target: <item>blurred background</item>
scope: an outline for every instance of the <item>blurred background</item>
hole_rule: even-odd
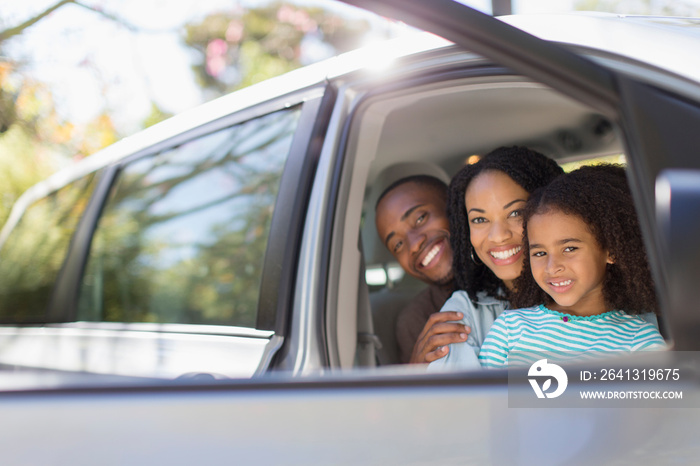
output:
[[[409,27],[332,1],[198,0],[31,0],[5,2],[0,10],[0,226],[4,223],[15,200],[34,183],[124,137],[185,110],[235,90],[291,70],[375,42],[410,32]],[[671,16],[700,17],[700,0],[463,0],[467,4],[489,14],[530,14],[578,10]]]

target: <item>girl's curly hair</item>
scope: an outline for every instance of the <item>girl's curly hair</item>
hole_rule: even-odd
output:
[[[533,215],[554,211],[577,216],[587,225],[603,250],[608,251],[615,263],[607,265],[603,286],[603,294],[607,307],[633,314],[657,311],[656,294],[631,193],[628,185],[624,167],[612,163],[582,167],[557,179],[547,186],[535,192],[528,201],[523,211],[524,243],[524,257],[523,270],[530,271],[530,259],[527,235],[527,224]],[[552,302],[551,298],[537,285],[531,273],[523,273],[515,282],[515,292],[510,303],[517,308]]]
[[[547,184],[564,172],[555,161],[536,151],[523,147],[514,146],[497,148],[486,155],[476,163],[463,167],[453,178],[449,186],[448,201],[448,216],[453,257],[453,266],[456,288],[467,292],[472,301],[476,301],[478,292],[484,291],[487,295],[507,300],[506,291],[501,280],[483,263],[475,264],[471,258],[470,230],[465,205],[465,193],[472,180],[486,171],[499,171],[504,173],[529,193]]]

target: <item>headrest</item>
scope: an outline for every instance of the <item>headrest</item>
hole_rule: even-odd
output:
[[[427,175],[435,177],[449,184],[450,178],[442,168],[435,164],[427,162],[404,162],[389,166],[380,172],[367,192],[364,204],[365,216],[361,234],[364,248],[365,260],[367,265],[395,262],[393,257],[383,244],[376,231],[375,218],[375,207],[377,200],[387,187],[400,179],[417,175]]]

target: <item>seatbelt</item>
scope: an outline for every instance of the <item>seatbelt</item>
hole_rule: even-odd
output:
[[[371,305],[369,297],[369,289],[366,282],[365,273],[366,267],[364,258],[364,254],[360,253],[360,262],[358,282],[357,336],[357,344],[355,361],[355,365],[359,367],[375,367],[377,364],[377,352],[382,346],[378,337],[374,332],[374,328],[371,309]],[[361,240],[360,241],[360,251],[362,251]]]

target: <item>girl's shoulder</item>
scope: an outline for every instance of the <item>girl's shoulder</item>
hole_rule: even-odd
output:
[[[629,314],[624,311],[612,311],[613,318],[619,322],[627,324],[635,327],[646,328],[653,328],[658,329],[658,322],[654,314]]]
[[[644,315],[636,314],[632,315],[622,311],[619,319],[621,328],[625,328],[632,336],[632,351],[645,350],[660,350],[667,349],[667,345],[664,338],[659,331],[657,320],[648,315]]]
[[[648,341],[647,347],[652,344],[652,346],[665,347],[666,343],[658,328],[658,323],[656,319],[652,319],[647,315],[640,315],[638,314],[632,315],[622,312],[620,317],[621,327],[625,327],[629,332],[634,334],[634,338],[643,342]],[[639,347],[644,349],[644,344]]]

